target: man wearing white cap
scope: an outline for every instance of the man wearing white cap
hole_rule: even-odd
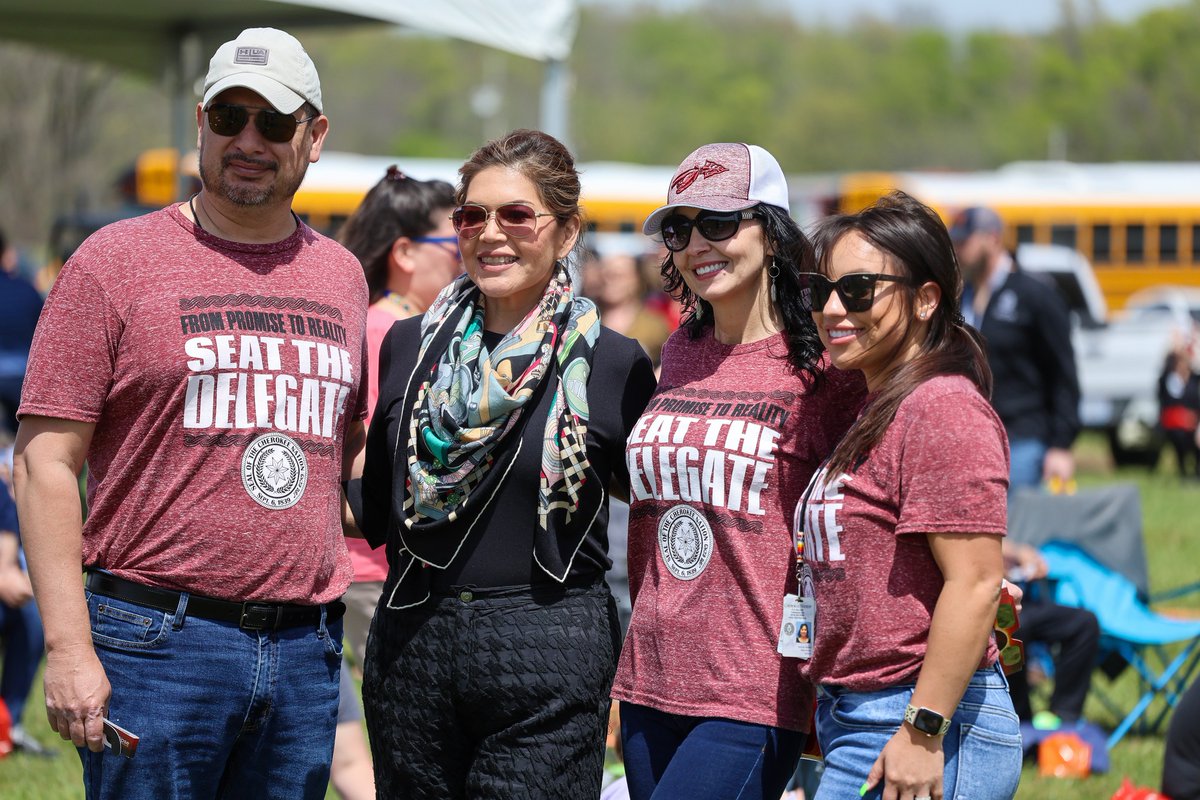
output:
[[[352,578],[340,518],[340,480],[362,437],[366,285],[356,258],[300,221],[290,206],[309,163],[317,161],[328,129],[316,69],[300,43],[284,32],[263,28],[244,31],[214,54],[197,114],[202,190],[189,201],[99,230],[70,258],[50,295],[36,333],[21,408],[16,463],[17,498],[33,584],[47,633],[46,699],[50,726],[80,747],[88,798],[236,797],[321,798],[325,794],[337,712],[343,605],[338,601]],[[82,525],[76,478],[88,464],[88,516]],[[108,721],[139,738],[121,741]]]

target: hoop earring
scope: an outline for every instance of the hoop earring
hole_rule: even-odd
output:
[[[770,280],[769,296],[772,303],[777,303],[777,297],[776,280],[779,276],[779,269],[772,256],[768,269],[768,273]]]

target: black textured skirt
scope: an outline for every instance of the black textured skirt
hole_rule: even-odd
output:
[[[435,597],[418,607],[401,610],[388,609],[384,601],[376,611],[367,645],[363,695],[379,798],[446,799],[578,798],[599,796],[610,693],[620,641],[615,602],[603,582],[580,587],[527,587],[482,590],[459,586],[451,596]]]

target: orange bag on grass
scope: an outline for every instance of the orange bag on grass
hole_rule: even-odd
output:
[[[1043,776],[1065,778],[1084,778],[1090,774],[1092,750],[1090,746],[1074,733],[1060,732],[1047,737],[1039,744],[1038,757],[1039,774]]]

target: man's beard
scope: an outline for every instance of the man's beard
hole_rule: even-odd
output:
[[[978,284],[986,278],[989,258],[985,252],[970,262],[960,261],[960,267],[964,281],[969,284]]]
[[[220,171],[215,175],[207,168],[202,147],[199,157],[199,169],[201,181],[204,188],[215,195],[222,197],[241,207],[256,207],[270,204],[281,197],[290,198],[295,194],[302,182],[307,170],[307,157],[302,162],[302,167],[294,178],[282,184],[279,163],[273,160],[256,158],[240,155],[227,154],[223,156]],[[225,179],[226,171],[234,160],[267,168],[275,172],[275,179],[265,186],[243,185],[235,185]]]

